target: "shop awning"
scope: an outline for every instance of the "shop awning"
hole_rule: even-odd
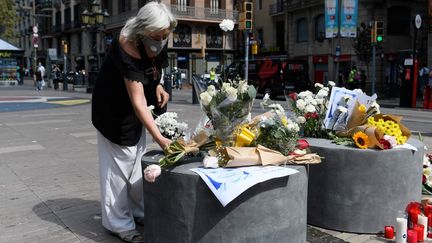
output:
[[[0,51],[23,51],[23,50],[9,43],[2,39],[0,39]]]

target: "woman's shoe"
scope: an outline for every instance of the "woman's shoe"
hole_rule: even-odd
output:
[[[126,232],[115,233],[120,239],[126,242],[133,243],[141,243],[144,241],[143,237],[137,230],[133,229],[134,230],[124,231]]]

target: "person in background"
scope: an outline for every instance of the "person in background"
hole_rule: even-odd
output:
[[[181,89],[182,84],[181,81],[182,83],[181,76],[181,71],[176,67],[174,67],[173,76],[174,74],[175,81],[175,85],[176,89]]]
[[[216,83],[216,72],[214,67],[213,66],[210,70],[210,84],[216,86],[217,88]]]
[[[56,63],[53,68],[53,77],[54,89],[57,90],[58,90],[59,86],[59,82],[61,82],[61,75],[62,77],[61,73],[62,73],[58,65]]]
[[[177,21],[167,6],[161,2],[152,1],[143,6],[138,12],[136,16],[128,20],[120,33],[120,37],[114,39],[106,58],[95,82],[92,98],[92,122],[97,131],[98,153],[99,157],[102,219],[103,226],[124,241],[129,242],[143,242],[143,237],[136,229],[136,223],[142,224],[144,217],[143,182],[142,176],[141,159],[146,150],[146,131],[152,136],[154,140],[163,150],[172,142],[161,134],[148,107],[150,105],[161,108],[166,106],[169,96],[160,83],[161,77],[161,70],[167,66],[168,56],[165,47],[169,36],[177,25]]]
[[[354,66],[351,70],[348,77],[347,83],[348,89],[353,90],[357,88],[358,88],[359,80],[360,80],[360,76],[357,70],[356,66]]]
[[[39,90],[43,90],[43,88],[45,85],[45,79],[44,81],[46,73],[45,68],[42,64],[43,63],[39,62],[38,65],[37,71],[39,71],[41,75],[41,78]]]

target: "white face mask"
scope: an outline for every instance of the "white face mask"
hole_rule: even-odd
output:
[[[152,52],[147,54],[151,54],[155,56],[159,54],[162,50],[165,45],[166,45],[168,38],[165,39],[161,41],[158,41],[146,36],[144,36],[141,41],[143,41],[142,42],[146,48],[146,50]]]

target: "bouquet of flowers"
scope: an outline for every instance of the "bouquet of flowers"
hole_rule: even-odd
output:
[[[188,127],[187,123],[177,121],[178,115],[176,112],[167,112],[158,116],[155,120],[155,122],[159,130],[164,137],[171,139],[177,139],[185,135],[188,128]],[[153,111],[154,107],[153,106],[149,106],[149,110]]]
[[[294,121],[286,117],[285,111],[283,107],[279,104],[275,103],[269,104],[270,100],[268,94],[266,94],[263,99],[261,103],[261,107],[267,107],[272,109],[272,114],[265,116],[261,116],[261,121],[259,121],[257,125],[258,131],[258,135],[254,143],[255,145],[259,144],[270,149],[278,151],[284,155],[287,156],[293,152],[296,148],[297,144],[299,128],[298,124]]]
[[[306,91],[300,92],[299,94],[295,93],[290,93],[286,98],[288,102],[289,107],[296,117],[296,120],[299,125],[301,134],[305,137],[326,138],[328,137],[328,133],[324,126],[324,121],[327,109],[328,101],[331,88],[336,84],[330,80],[328,86],[324,86],[318,83],[315,84],[316,92]]]
[[[432,154],[425,154],[424,157],[423,163],[423,167],[422,190],[423,194],[432,195],[432,165],[431,167],[432,160]]]
[[[238,126],[250,119],[250,112],[256,93],[255,87],[248,85],[246,80],[241,80],[237,79],[232,81],[224,82],[218,91],[213,85],[208,86],[207,91],[200,93],[201,107],[211,122],[215,133],[215,137],[217,142],[224,146],[231,146],[234,144],[233,131],[238,128]]]

